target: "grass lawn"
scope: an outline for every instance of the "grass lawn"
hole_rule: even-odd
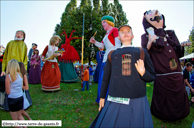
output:
[[[88,91],[74,91],[74,89],[78,89],[80,90],[81,86],[80,81],[76,83],[61,83],[61,90],[57,92],[43,92],[41,89],[41,84],[33,85],[30,84],[30,93],[33,103],[33,104],[27,111],[30,116],[33,120],[61,120],[62,122],[62,127],[89,127],[92,122],[95,118],[98,113],[98,104],[94,101],[96,100],[98,84],[93,82],[93,86],[90,86]],[[178,121],[170,122],[164,122],[161,120],[153,116],[152,117],[154,123],[154,127],[159,128],[163,127],[172,128],[191,128],[192,124],[194,120],[194,107],[190,107],[190,114],[184,119]],[[150,105],[151,103],[153,89],[153,87],[151,83],[147,83],[147,95]],[[11,117],[9,113],[0,109],[0,121],[3,120],[11,120]],[[0,128],[1,126],[1,121],[0,123]]]

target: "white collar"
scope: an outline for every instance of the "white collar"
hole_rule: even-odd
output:
[[[124,46],[126,45],[122,45],[121,48],[128,47],[135,47],[131,45]]]

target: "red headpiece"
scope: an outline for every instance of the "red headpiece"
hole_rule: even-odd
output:
[[[66,51],[64,52],[63,53],[62,57],[59,57],[59,61],[62,61],[66,63],[69,62],[80,61],[80,59],[78,53],[74,47],[70,45],[71,40],[76,39],[83,39],[80,37],[72,37],[73,32],[75,32],[75,30],[72,31],[69,38],[68,38],[66,33],[64,29],[62,34],[61,32],[61,36],[62,35],[64,34],[66,37],[66,39],[65,44],[62,44],[60,49],[64,48],[63,49]]]

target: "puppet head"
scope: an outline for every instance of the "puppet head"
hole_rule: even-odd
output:
[[[134,37],[131,26],[127,25],[122,25],[124,26],[120,26],[118,30],[119,32],[119,34],[118,39],[121,40],[122,43],[126,42],[131,43],[131,42]]]
[[[114,23],[115,21],[113,17],[108,15],[104,16],[101,18],[102,25],[105,31],[111,30],[109,29],[113,27],[114,27]]]
[[[22,41],[20,40],[24,41],[25,39],[25,32],[23,30],[20,30],[16,31],[16,32],[14,40],[15,40]]]
[[[33,55],[37,54],[38,55],[39,55],[39,51],[40,50],[36,49],[33,51]]]
[[[36,49],[38,45],[36,43],[32,43],[32,49]]]
[[[145,30],[150,27],[153,27],[155,29],[163,28],[163,30],[166,26],[165,25],[165,20],[163,15],[161,14],[160,13],[158,10],[148,10],[150,11],[146,11],[144,14],[143,21],[143,25]]]
[[[50,45],[53,45],[58,46],[61,41],[61,40],[60,36],[56,35],[52,36],[54,37],[51,37],[50,41]]]
[[[68,38],[66,33],[64,29],[62,34],[61,32],[61,35],[65,34],[64,35],[66,36],[65,45],[70,45],[71,40],[76,39],[83,39],[80,37],[72,37],[73,32],[75,32],[75,30],[72,30],[72,31],[69,38]]]

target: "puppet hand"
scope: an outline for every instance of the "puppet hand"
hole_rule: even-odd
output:
[[[52,54],[56,57],[56,56],[60,56],[62,54],[58,53],[56,53]]]
[[[101,98],[100,97],[99,109],[97,110],[102,111],[100,110],[104,107],[105,99]]]
[[[157,36],[156,35],[152,35],[152,37],[149,33],[149,38],[147,46],[148,51],[149,50],[152,44],[157,38]]]
[[[148,43],[151,43],[157,39],[157,36],[155,35],[150,35],[149,33],[149,39]]]
[[[138,62],[134,64],[136,65],[135,66],[138,72],[142,77],[145,73],[144,61],[140,59],[136,61]]]
[[[194,89],[192,87],[191,92],[193,92],[194,94]]]
[[[2,73],[1,71],[1,76],[5,75],[5,74],[4,70]]]
[[[42,61],[44,62],[47,61],[43,58],[45,57],[42,57]]]
[[[95,43],[97,41],[92,37],[91,37],[89,42],[91,43]]]

